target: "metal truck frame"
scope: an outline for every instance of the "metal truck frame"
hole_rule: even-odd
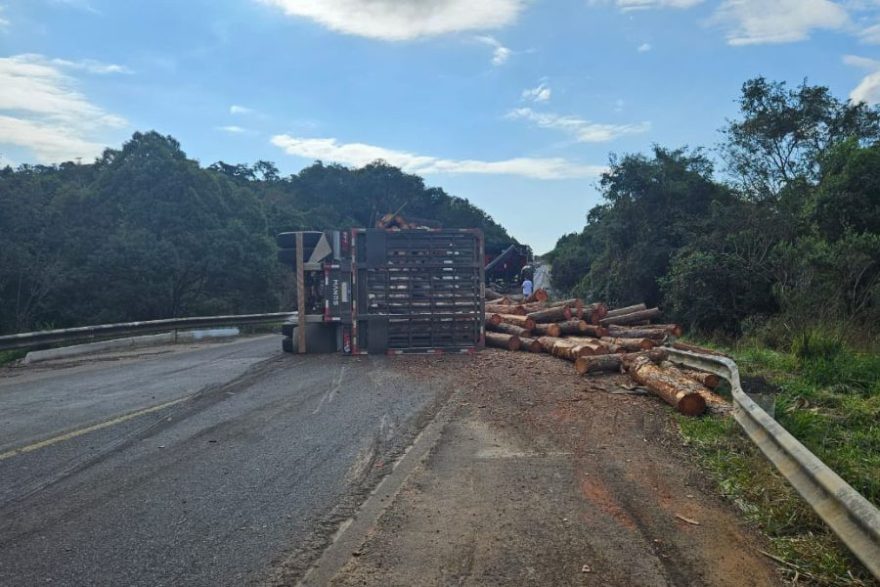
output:
[[[484,346],[484,239],[479,229],[356,229],[342,231],[281,233],[277,238],[279,260],[297,273],[297,316],[283,328],[283,349],[288,352],[339,352],[352,355],[421,353],[472,352]]]

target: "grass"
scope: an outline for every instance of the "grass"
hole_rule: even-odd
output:
[[[8,351],[0,351],[0,366],[7,364],[24,357],[27,353],[27,350],[10,350]]]
[[[777,420],[825,463],[874,504],[880,504],[880,355],[855,351],[838,341],[813,332],[793,340],[790,352],[780,352],[746,342],[724,350],[733,356],[744,376],[762,378],[779,389],[775,407]],[[878,585],[763,456],[741,431],[732,418],[680,419],[680,429],[687,442],[696,449],[724,495],[731,499],[743,513],[769,537],[773,554],[790,563],[789,572],[798,574],[801,581],[821,585]]]

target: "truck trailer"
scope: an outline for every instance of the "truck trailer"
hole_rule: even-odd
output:
[[[484,239],[479,229],[372,229],[356,228],[348,230],[285,232],[277,236],[278,260],[296,272],[296,315],[282,327],[282,347],[287,353],[336,352],[345,354],[472,353],[484,345]]]

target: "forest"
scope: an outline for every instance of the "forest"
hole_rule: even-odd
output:
[[[730,339],[746,335],[771,346],[787,345],[807,329],[821,330],[854,341],[876,341],[880,324],[880,109],[836,98],[826,87],[803,84],[795,87],[757,77],[743,84],[737,119],[727,121],[716,149],[655,147],[648,154],[612,155],[609,168],[599,181],[603,201],[589,211],[583,231],[561,237],[551,254],[555,286],[588,299],[600,299],[616,305],[643,302],[662,307],[669,319],[683,323],[687,332]]]
[[[498,251],[515,241],[489,215],[462,198],[452,196],[414,176],[379,161],[356,170],[318,162],[285,178],[271,162],[259,161],[252,165],[235,165],[219,162],[206,168],[187,156],[176,139],[153,132],[138,132],[118,150],[108,148],[93,164],[64,163],[56,166],[26,165],[0,170],[0,334],[83,325],[186,316],[280,311],[284,303],[285,269],[276,262],[274,235],[283,231],[371,226],[379,215],[400,210],[406,215],[434,219],[446,228],[479,227],[485,232],[487,251]]]

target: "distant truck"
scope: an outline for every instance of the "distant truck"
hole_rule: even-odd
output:
[[[297,316],[282,328],[282,348],[287,352],[337,352],[350,355],[461,352],[472,352],[484,345],[484,244],[482,232],[477,229],[394,228],[383,229],[356,229],[319,232],[288,232],[277,235],[278,260],[297,272]]]
[[[529,263],[528,248],[517,245],[511,245],[495,256],[487,256],[487,264],[485,268],[485,277],[488,286],[500,293],[515,293],[519,290],[522,280],[526,278],[533,279],[535,273]]]

